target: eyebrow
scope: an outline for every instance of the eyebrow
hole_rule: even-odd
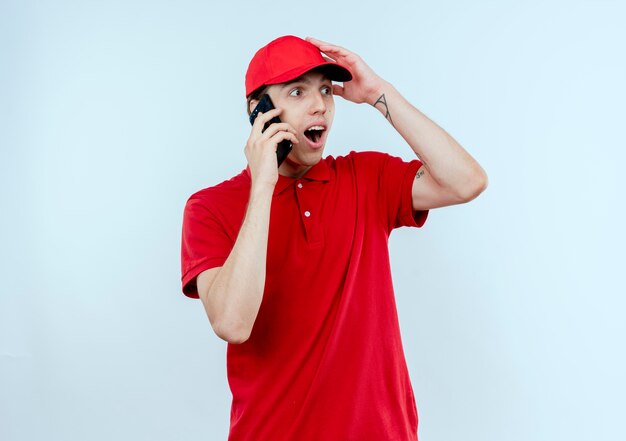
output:
[[[282,84],[282,88],[288,87],[288,86],[292,84],[301,82],[303,83],[310,84],[311,82],[311,80],[307,77],[302,76],[300,77],[299,77],[289,81]]]
[[[303,75],[294,79],[281,84],[281,89],[283,89],[295,83],[300,83],[311,84],[312,80],[308,77]],[[325,82],[326,81],[331,82],[331,80],[326,77],[324,77]]]

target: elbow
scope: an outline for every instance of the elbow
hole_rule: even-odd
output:
[[[221,307],[210,301],[210,296],[208,290],[199,291],[199,296],[203,303],[208,319],[215,334],[221,339],[232,344],[239,344],[243,343],[249,339],[252,329],[253,322],[249,323],[241,314],[241,312],[230,308]]]
[[[246,326],[242,323],[233,321],[229,322],[222,321],[211,324],[215,333],[220,339],[232,344],[241,344],[245,342],[249,339],[251,332],[251,327]]]
[[[488,178],[485,172],[481,169],[482,170],[475,172],[472,176],[459,192],[458,197],[462,203],[466,203],[476,198],[487,188],[488,184]]]

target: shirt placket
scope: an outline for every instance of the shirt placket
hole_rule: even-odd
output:
[[[297,180],[295,187],[296,196],[298,203],[301,221],[305,231],[307,242],[311,245],[321,245],[323,242],[320,225],[321,217],[321,212],[319,204],[319,195],[315,188],[314,182],[303,180]]]

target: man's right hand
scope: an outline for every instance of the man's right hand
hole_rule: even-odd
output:
[[[284,122],[271,124],[263,133],[263,128],[267,122],[281,113],[283,109],[277,108],[264,113],[259,113],[252,126],[251,133],[244,150],[250,169],[253,186],[262,185],[268,185],[274,187],[278,179],[278,172],[276,152],[278,144],[282,141],[288,140],[295,144],[298,143],[295,129],[290,125]]]

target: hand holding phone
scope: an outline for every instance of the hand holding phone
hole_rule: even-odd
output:
[[[275,108],[268,94],[264,94],[260,99],[259,102],[252,112],[249,119],[251,124],[253,124],[259,112],[265,113]],[[279,167],[292,149],[292,142],[288,140],[285,140],[278,143],[276,154],[277,154],[277,163]],[[272,124],[281,122],[278,117],[273,117],[270,121],[266,123],[261,132],[263,132]]]

